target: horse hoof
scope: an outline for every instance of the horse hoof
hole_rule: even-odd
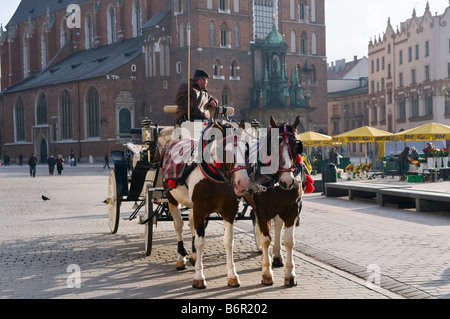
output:
[[[284,265],[282,258],[278,257],[273,258],[272,267],[276,268],[280,268],[285,266]]]
[[[286,287],[291,288],[297,286],[297,282],[295,281],[295,277],[291,277],[289,278],[285,278],[285,283],[284,283]]]
[[[178,271],[182,271],[187,269],[187,262],[185,261],[178,261],[176,265],[176,270]]]
[[[262,278],[261,283],[265,286],[272,286],[274,282],[273,283],[273,278],[271,277],[267,277],[263,275]]]
[[[193,283],[192,287],[198,289],[206,289],[206,281],[203,279],[198,279],[200,280],[194,279],[194,283]]]
[[[238,288],[240,287],[240,282],[239,277],[235,277],[237,278],[230,278],[226,279],[228,280],[228,285],[229,287]]]

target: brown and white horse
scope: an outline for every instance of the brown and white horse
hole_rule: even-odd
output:
[[[272,116],[270,120],[271,126],[268,132],[266,140],[262,138],[258,152],[260,158],[256,167],[254,182],[267,187],[267,191],[259,193],[249,194],[243,196],[252,207],[255,213],[261,233],[260,242],[262,246],[262,285],[273,285],[273,274],[269,249],[271,242],[270,220],[275,219],[275,238],[273,250],[274,260],[273,266],[283,266],[283,261],[281,253],[281,231],[284,223],[285,232],[284,237],[284,245],[286,250],[285,285],[289,287],[295,286],[295,265],[293,257],[293,251],[295,243],[294,234],[295,223],[298,217],[303,193],[303,187],[306,179],[299,172],[301,165],[298,159],[303,149],[302,143],[296,139],[297,128],[300,122],[298,116],[293,124],[285,123],[277,123]],[[270,145],[273,134],[278,135],[278,144]],[[269,165],[273,167],[273,162],[279,162],[271,172],[263,172]],[[266,160],[261,164],[261,158]]]
[[[168,194],[169,209],[173,217],[179,245],[178,254],[177,268],[182,268],[186,263],[186,254],[182,242],[182,235],[183,221],[181,216],[180,205],[190,208],[189,223],[194,239],[195,250],[192,255],[195,265],[194,288],[205,289],[207,284],[203,270],[203,251],[205,244],[205,219],[212,213],[219,213],[224,221],[224,235],[223,242],[226,250],[227,260],[228,286],[239,287],[240,283],[233,259],[233,224],[238,211],[238,203],[237,196],[241,196],[246,193],[251,183],[247,171],[248,165],[246,159],[246,144],[241,140],[245,125],[242,121],[238,129],[233,129],[231,125],[214,122],[203,132],[196,155],[201,155],[201,160],[197,158],[196,163],[182,183],[170,186],[165,182],[165,188]],[[164,157],[168,156],[167,151]]]

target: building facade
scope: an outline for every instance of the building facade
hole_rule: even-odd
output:
[[[450,5],[442,15],[433,15],[427,3],[423,17],[417,17],[415,9],[411,18],[404,22],[394,29],[389,19],[386,30],[382,37],[371,39],[369,45],[369,109],[370,125],[394,133],[421,125],[430,122],[437,122],[450,125]]]
[[[292,81],[288,74],[298,75],[300,86],[316,111],[302,118],[302,126],[309,129],[315,122],[326,127],[326,86],[324,0],[254,1],[232,0],[168,0],[162,1],[140,0],[68,0],[39,2],[23,0],[5,30],[1,29],[0,42],[2,73],[2,91],[0,99],[0,135],[1,153],[9,155],[13,159],[22,154],[26,157],[33,152],[43,161],[49,153],[67,155],[73,151],[78,158],[86,159],[90,155],[101,159],[106,152],[122,147],[123,142],[130,139],[129,128],[140,127],[141,121],[147,117],[160,125],[173,125],[173,115],[165,114],[162,106],[174,103],[177,87],[188,80],[196,68],[205,69],[211,76],[208,91],[219,99],[221,105],[235,106],[235,119],[257,120],[264,123],[269,113],[257,114],[261,119],[245,113],[255,109],[260,110],[254,87],[262,84],[264,64],[258,46],[275,27],[288,44],[282,66],[287,72],[286,81]],[[289,120],[309,108],[303,105],[281,114],[282,106],[270,113],[281,120]],[[76,5],[72,14],[68,15],[68,5]]]

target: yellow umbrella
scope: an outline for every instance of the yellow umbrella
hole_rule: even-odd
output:
[[[333,142],[344,143],[356,143],[375,142],[390,141],[393,135],[392,133],[381,130],[368,126],[364,126],[338,135],[332,138]]]
[[[304,133],[302,133],[297,136],[302,140],[304,146],[319,146],[324,145],[330,143],[332,139],[331,136],[326,135],[310,131]]]
[[[432,122],[433,123],[428,123],[421,126],[404,131],[395,134],[395,140],[412,141],[424,141],[439,140],[443,140],[450,139],[450,126],[438,123]]]
[[[333,143],[357,143],[380,142],[384,142],[392,140],[393,134],[388,132],[375,128],[367,126],[364,126],[359,128],[343,133],[333,137]],[[367,144],[365,144],[365,157],[367,161]]]

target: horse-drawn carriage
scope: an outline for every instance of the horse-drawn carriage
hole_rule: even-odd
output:
[[[263,284],[272,284],[268,249],[270,245],[270,231],[269,220],[278,216],[274,252],[275,258],[282,260],[279,234],[284,223],[289,232],[285,237],[285,245],[288,249],[285,285],[294,286],[295,272],[292,257],[294,223],[298,216],[303,191],[301,177],[302,165],[296,160],[301,151],[295,134],[299,119],[292,125],[278,124],[271,118],[273,128],[280,129],[281,133],[273,134],[274,140],[267,134],[265,142],[268,160],[263,168],[272,167],[272,163],[276,161],[276,166],[271,175],[261,173],[260,158],[256,166],[249,165],[250,149],[254,145],[258,151],[262,144],[257,135],[257,123],[231,123],[226,114],[235,111],[229,108],[217,108],[214,120],[194,123],[186,122],[179,128],[160,128],[149,120],[144,120],[142,129],[136,129],[132,131],[142,135],[142,144],[126,143],[126,151],[111,151],[115,167],[110,171],[107,200],[111,233],[116,233],[119,225],[121,205],[124,202],[136,202],[131,215],[125,219],[132,220],[137,219],[145,228],[145,255],[150,256],[152,249],[153,227],[159,221],[173,221],[177,233],[178,245],[177,270],[186,269],[186,253],[182,238],[183,221],[189,220],[189,225],[193,234],[193,244],[192,251],[196,273],[193,286],[197,288],[206,288],[206,282],[203,274],[202,253],[205,237],[205,230],[208,220],[215,219],[223,220],[225,229],[224,242],[227,254],[228,286],[238,287],[240,283],[235,268],[232,255],[233,243],[233,221],[243,219],[249,219],[253,221],[256,245],[263,253]],[[171,181],[166,170],[168,153],[178,156],[182,154],[185,162],[181,174]],[[273,207],[275,200],[274,196],[285,199],[286,203],[279,203]],[[180,146],[183,141],[199,147]],[[255,209],[263,214],[255,218]],[[165,112],[171,112],[174,107],[166,107]],[[211,158],[209,162],[203,156],[207,153]],[[254,172],[250,174],[250,167],[258,167]],[[266,207],[272,207],[270,212],[266,212]],[[138,214],[143,207],[145,214]],[[201,153],[201,160],[197,157]]]

